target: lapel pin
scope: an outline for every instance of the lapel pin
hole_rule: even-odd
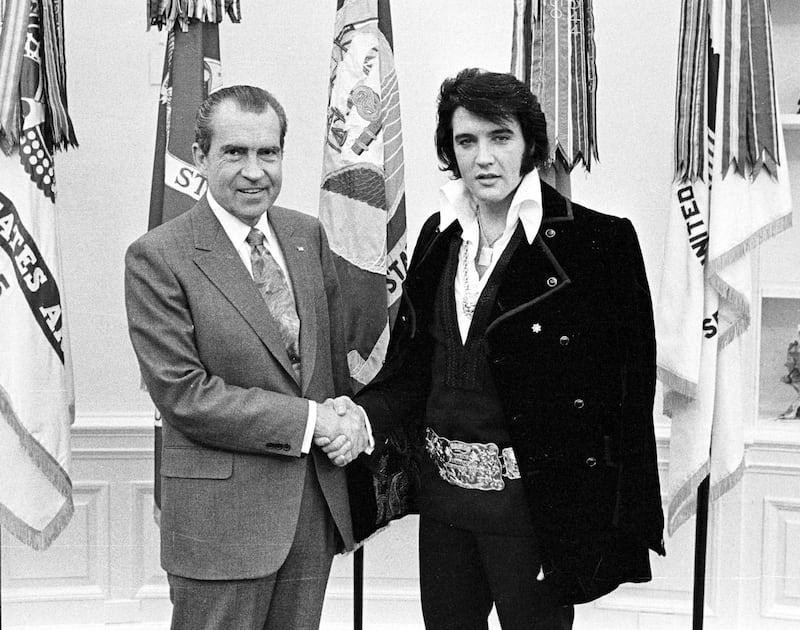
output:
[[[542,329],[541,325],[538,323],[534,323],[531,327],[532,332],[535,333],[540,333]]]
[[[302,246],[297,246],[297,250],[300,252],[304,252],[305,250],[306,249]]]

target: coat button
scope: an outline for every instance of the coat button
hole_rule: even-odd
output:
[[[560,345],[565,346],[569,344],[570,340],[569,336],[564,335],[560,337],[559,341]]]
[[[587,466],[591,468],[596,466],[597,462],[596,458],[594,457],[588,457],[585,462]]]
[[[547,238],[551,238],[555,236],[556,232],[553,228],[549,228],[545,230],[545,235]]]
[[[558,281],[556,278],[551,276],[547,279],[546,284],[550,287],[554,287],[557,285]]]
[[[578,398],[574,400],[573,404],[576,409],[583,409],[585,405],[585,403],[583,399]]]
[[[521,422],[524,418],[524,414],[517,414],[511,417],[512,424],[513,423],[517,423]]]

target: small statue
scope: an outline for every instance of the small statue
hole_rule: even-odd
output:
[[[800,419],[800,326],[798,326],[798,335],[799,339],[790,342],[787,351],[787,359],[785,366],[787,369],[787,374],[781,377],[780,381],[787,384],[795,389],[797,396],[792,404],[788,407],[786,411],[777,418],[782,419]]]

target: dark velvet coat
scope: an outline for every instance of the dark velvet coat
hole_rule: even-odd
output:
[[[528,504],[544,561],[545,582],[558,604],[580,603],[597,598],[624,583],[650,580],[649,548],[663,555],[663,524],[653,423],[655,376],[655,341],[651,301],[639,243],[629,220],[601,214],[570,202],[546,184],[542,184],[543,222],[532,244],[519,235],[511,240],[517,243],[494,298],[484,344],[524,483]],[[362,538],[388,519],[402,515],[414,502],[401,495],[414,457],[399,456],[393,447],[409,438],[419,452],[418,439],[429,389],[432,343],[428,332],[436,293],[452,239],[461,238],[457,221],[440,233],[438,212],[423,225],[409,268],[403,303],[394,328],[386,364],[375,380],[356,397],[367,411],[379,446],[390,445],[379,459],[377,502],[351,487],[356,531]]]

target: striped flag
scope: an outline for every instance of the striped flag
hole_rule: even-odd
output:
[[[566,176],[579,162],[590,172],[592,157],[598,159],[596,132],[596,78],[593,11],[591,0],[573,0],[569,2],[550,2],[543,0],[515,0],[512,48],[511,73],[527,84],[540,103],[546,119],[552,161]]]
[[[166,26],[168,33],[159,103],[148,229],[153,228],[189,210],[205,193],[207,186],[205,179],[194,166],[192,150],[196,112],[203,100],[212,92],[222,87],[218,26],[223,17],[216,0],[208,0],[194,3],[192,13],[187,10],[185,1],[151,1],[150,21],[160,28]],[[155,415],[154,499],[156,520],[160,515],[161,418],[157,409]],[[226,0],[226,11],[233,22],[239,22],[239,1]]]
[[[389,0],[338,0],[331,64],[326,140],[324,151],[319,217],[325,228],[333,250],[344,297],[349,368],[355,390],[371,380],[381,368],[387,349],[391,324],[397,311],[407,268],[404,175],[398,84],[393,57],[393,46]]]
[[[54,150],[58,147],[78,146],[66,108],[63,43],[63,25],[60,1],[8,1],[0,38],[0,144],[5,152],[0,154],[0,523],[18,539],[37,550],[46,550],[69,522],[73,513],[72,488],[70,477],[70,427],[74,419],[74,397],[69,340],[63,307],[63,288],[57,226]]]
[[[741,410],[748,409],[741,384],[748,374],[744,349],[745,334],[749,327],[752,296],[750,253],[764,241],[791,226],[791,203],[784,148],[776,103],[771,60],[771,29],[767,0],[683,0],[676,110],[676,178],[673,188],[660,293],[657,304],[658,374],[665,387],[664,412],[672,418],[668,485],[668,530],[670,535],[696,511],[696,487],[710,474],[710,494],[712,501],[733,487],[742,476],[744,446]]]

